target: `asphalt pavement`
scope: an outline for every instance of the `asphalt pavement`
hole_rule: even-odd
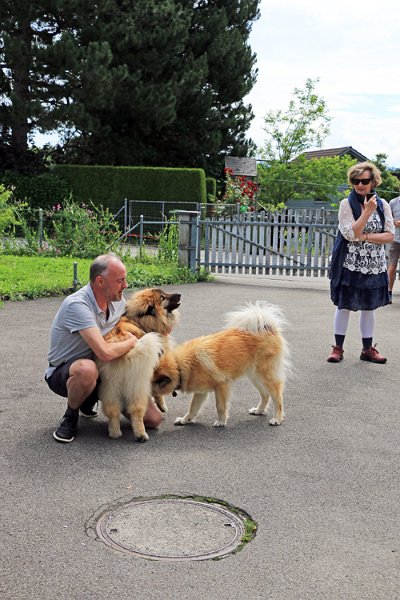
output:
[[[58,444],[51,436],[64,411],[64,400],[52,394],[43,381],[50,325],[62,298],[7,303],[0,311],[2,342],[0,350],[0,380],[1,558],[0,595],[3,600],[126,600],[130,599],[241,600],[394,600],[400,598],[399,477],[400,408],[398,343],[400,316],[400,288],[394,292],[393,304],[377,310],[376,337],[379,351],[389,359],[386,365],[371,364],[358,360],[361,348],[357,313],[351,316],[342,364],[326,363],[332,342],[333,306],[330,302],[327,281],[316,278],[220,277],[212,282],[165,287],[182,293],[181,321],[173,336],[177,342],[222,329],[224,313],[249,301],[264,300],[282,306],[289,323],[284,333],[290,345],[294,369],[285,394],[286,421],[279,427],[269,427],[267,417],[252,417],[247,410],[257,403],[257,393],[244,379],[236,383],[227,428],[214,428],[215,403],[211,397],[195,425],[174,427],[175,418],[184,414],[190,398],[181,394],[168,398],[169,411],[159,431],[149,431],[150,439],[145,445],[134,442],[128,421],[123,424],[123,437],[117,440],[108,439],[106,418],[101,415],[95,420],[80,420],[79,434],[72,444]],[[219,560],[150,560],[115,550],[92,533],[98,515],[137,499],[175,497],[211,498],[246,512],[257,525],[256,537],[239,551]],[[212,527],[213,515],[194,524],[198,529]],[[158,526],[148,534],[163,535]],[[180,522],[170,528],[179,533]],[[148,507],[145,518],[152,520]]]

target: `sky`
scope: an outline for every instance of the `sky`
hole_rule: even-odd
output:
[[[382,0],[375,2],[368,0],[334,0],[327,2],[320,0],[260,0],[261,18],[253,24],[249,44],[257,56],[258,80],[244,102],[252,105],[255,117],[247,134],[262,148],[266,136],[263,130],[264,118],[268,111],[281,109],[285,112],[293,95],[294,88],[304,89],[307,79],[319,79],[314,91],[326,102],[330,118],[330,135],[324,140],[322,148],[351,146],[371,160],[379,153],[388,154],[387,167],[400,167],[400,30],[398,0]]]

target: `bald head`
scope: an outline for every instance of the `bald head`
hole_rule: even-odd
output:
[[[90,283],[97,302],[102,309],[111,301],[120,301],[123,297],[123,292],[128,286],[126,279],[126,268],[122,261],[115,255],[110,253],[96,258],[91,265],[90,270]]]
[[[91,283],[93,284],[98,276],[105,276],[110,266],[116,266],[124,268],[123,264],[119,257],[113,253],[107,253],[109,254],[100,255],[91,263],[89,277]]]

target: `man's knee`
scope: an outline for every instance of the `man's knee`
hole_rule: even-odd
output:
[[[147,410],[144,417],[144,421],[145,427],[150,428],[157,428],[161,424],[162,418],[162,413],[155,404],[152,400]]]
[[[71,365],[70,370],[70,377],[74,377],[75,379],[86,383],[95,383],[97,380],[99,375],[97,367],[94,361],[89,359],[81,359],[76,361]]]

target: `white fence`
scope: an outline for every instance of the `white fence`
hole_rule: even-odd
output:
[[[243,273],[311,276],[327,276],[329,259],[337,231],[337,214],[326,215],[326,211],[302,210],[298,209],[279,214],[255,213],[246,213],[237,218],[226,219],[222,217],[197,221],[197,265],[211,272],[237,274]]]

